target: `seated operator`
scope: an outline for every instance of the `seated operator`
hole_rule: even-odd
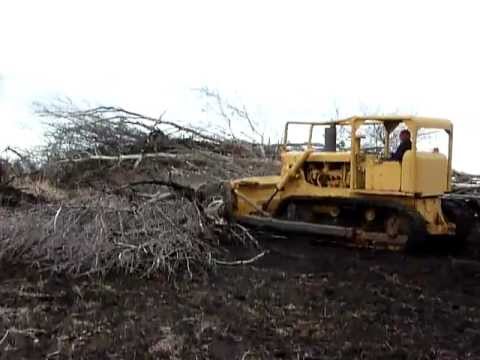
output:
[[[401,131],[399,136],[400,138],[400,144],[397,149],[391,156],[389,160],[398,161],[402,161],[403,156],[405,152],[411,149],[412,145],[410,138],[410,132],[406,129]]]

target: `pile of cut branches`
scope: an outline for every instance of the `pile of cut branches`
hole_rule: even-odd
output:
[[[170,276],[184,274],[191,275],[209,269],[219,261],[216,257],[223,254],[214,218],[207,216],[201,204],[194,199],[169,193],[165,193],[140,201],[132,201],[125,196],[112,194],[72,200],[64,203],[34,206],[26,210],[14,210],[0,217],[2,225],[0,240],[0,262],[28,264],[44,271],[74,275],[97,274],[102,275],[113,272],[147,275],[160,271]],[[240,229],[226,229],[219,229],[224,242],[228,231],[239,239],[248,240],[248,234]]]
[[[46,145],[42,151],[44,161],[40,173],[58,186],[65,187],[91,186],[99,177],[120,169],[134,170],[136,180],[139,173],[150,178],[154,176],[175,176],[183,180],[193,173],[197,178],[204,177],[206,181],[215,180],[224,180],[232,176],[244,176],[252,174],[251,167],[265,168],[264,162],[273,162],[265,157],[265,149],[269,150],[269,155],[277,151],[275,146],[268,147],[248,140],[245,136],[225,135],[224,132],[184,125],[173,121],[165,120],[163,114],[157,118],[144,115],[118,107],[103,106],[81,110],[68,100],[52,105],[36,105],[36,113],[47,120]]]
[[[59,104],[47,106],[37,105],[37,114],[47,119],[46,145],[39,154],[35,169],[27,171],[25,177],[30,183],[47,182],[55,189],[62,188],[65,197],[52,196],[40,206],[35,204],[0,211],[0,262],[28,264],[44,271],[75,275],[121,272],[146,275],[161,271],[170,276],[184,274],[192,275],[220,263],[229,264],[224,258],[225,250],[221,243],[232,239],[257,246],[256,242],[247,231],[239,226],[222,223],[219,218],[208,214],[208,205],[221,191],[222,181],[234,176],[243,176],[265,172],[267,160],[254,152],[255,144],[239,138],[230,138],[218,133],[165,120],[162,116],[154,118],[116,107],[103,106],[82,110],[67,101]],[[17,156],[23,161],[32,158],[17,152]]]
[[[454,171],[453,178],[453,189],[454,193],[461,194],[480,194],[480,175],[468,174],[464,172]]]
[[[46,118],[48,144],[45,150],[48,158],[57,160],[62,159],[79,160],[88,158],[102,160],[107,160],[113,156],[168,152],[175,153],[180,150],[187,151],[195,149],[200,149],[216,153],[255,156],[255,143],[242,137],[233,135],[227,136],[221,131],[184,125],[173,121],[165,120],[163,114],[156,118],[121,108],[121,107],[103,106],[81,109],[70,101],[67,100],[49,105],[36,104],[36,114],[41,117]]]

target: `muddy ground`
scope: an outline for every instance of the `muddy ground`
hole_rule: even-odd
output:
[[[413,257],[395,253],[311,245],[304,241],[296,240],[294,245],[280,240],[266,243],[271,252],[252,265],[218,267],[217,272],[192,281],[178,280],[175,288],[160,276],[141,280],[119,276],[104,280],[87,279],[79,280],[43,276],[24,268],[4,265],[0,271],[0,359],[297,359],[480,359],[480,278],[475,270],[453,265],[449,256],[433,256]]]

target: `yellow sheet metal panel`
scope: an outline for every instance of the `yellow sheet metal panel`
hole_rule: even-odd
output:
[[[391,121],[396,122],[400,121],[406,123],[408,127],[423,128],[431,128],[444,129],[448,130],[452,129],[452,125],[451,121],[447,119],[437,118],[422,117],[408,116],[394,116],[364,116],[355,118],[356,121],[363,121],[370,120],[383,122],[387,122]]]
[[[401,189],[403,192],[418,193],[425,195],[439,195],[447,191],[448,160],[444,155],[439,153],[417,152],[416,167],[415,172],[413,168],[414,165],[413,152],[408,150],[403,157],[402,166],[402,174]],[[416,175],[416,179],[411,175],[415,173]]]
[[[366,190],[391,191],[400,191],[401,181],[401,167],[399,162],[395,161],[386,161],[378,163],[368,163],[366,167]]]
[[[413,116],[412,121],[418,129],[419,128],[431,128],[440,129],[451,130],[453,126],[452,125],[451,121],[446,119],[433,118],[421,117],[414,117]]]
[[[254,177],[235,180],[231,182],[232,189],[236,192],[235,198],[236,198],[234,209],[234,212],[239,215],[248,215],[257,212],[257,208],[261,208],[266,199],[270,196],[274,190],[277,183],[281,180],[281,176],[269,176],[267,177]],[[272,201],[272,205],[276,204],[278,200]]]
[[[352,155],[348,152],[315,152],[310,155],[310,156],[307,161],[312,161],[333,162],[349,162]]]
[[[310,154],[307,160],[308,161],[334,162],[349,162],[351,157],[350,152],[319,152],[317,151]],[[286,152],[282,154],[282,163],[286,162],[289,163],[294,163],[305,152],[292,151]]]

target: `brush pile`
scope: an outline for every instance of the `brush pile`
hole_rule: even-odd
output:
[[[275,148],[182,125],[161,118],[156,119],[118,108],[104,107],[82,110],[64,107],[39,107],[38,114],[48,119],[47,143],[39,154],[36,169],[32,169],[30,155],[28,172],[21,163],[28,157],[22,156],[15,165],[15,170],[6,176],[1,190],[3,207],[0,213],[0,262],[28,264],[39,270],[77,276],[118,272],[148,276],[160,271],[171,277],[183,274],[191,277],[197,273],[209,270],[228,255],[222,245],[233,241],[255,246],[256,242],[245,229],[223,223],[218,217],[209,215],[209,205],[221,195],[223,181],[232,177],[275,172],[276,163],[265,156]]]
[[[475,175],[469,174],[462,172],[454,171],[453,180],[453,192],[459,194],[467,194],[480,195],[480,175]]]

